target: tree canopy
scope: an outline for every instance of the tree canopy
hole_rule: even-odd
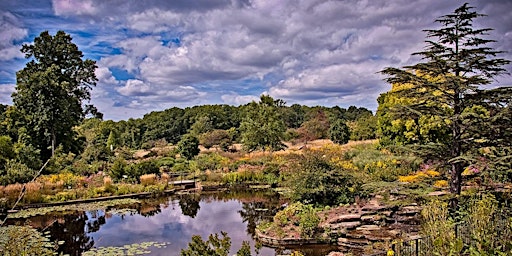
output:
[[[58,31],[55,36],[50,35],[47,30],[35,38],[33,44],[23,44],[21,51],[27,59],[31,59],[22,70],[18,71],[15,91],[12,96],[15,108],[21,113],[20,126],[26,129],[29,141],[39,149],[45,158],[54,153],[56,147],[60,144],[68,151],[72,148],[72,141],[74,134],[72,128],[80,123],[87,114],[99,115],[95,107],[82,102],[90,100],[90,91],[96,84],[97,79],[95,75],[96,63],[89,59],[83,59],[83,54],[73,42],[71,36],[62,31]]]
[[[280,107],[284,106],[284,102],[281,100],[274,100],[271,96],[262,95],[259,103],[253,102],[249,104],[246,116],[242,121],[240,126],[242,141],[242,143],[247,150],[252,151],[258,149],[260,149],[273,151],[282,149],[286,146],[282,142],[286,128],[284,123],[278,110]]]

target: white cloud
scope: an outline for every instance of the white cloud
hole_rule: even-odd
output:
[[[108,0],[53,0],[53,9],[56,19],[44,23],[53,28],[70,29],[83,52],[96,54],[100,69],[97,73],[102,91],[98,96],[107,107],[108,97],[116,106],[139,111],[170,106],[188,106],[198,103],[223,102],[231,104],[243,104],[257,98],[263,90],[275,97],[283,97],[288,103],[341,105],[349,103],[375,108],[377,96],[390,88],[376,72],[387,66],[398,67],[416,62],[411,53],[421,50],[424,45],[425,33],[421,30],[439,26],[433,22],[436,17],[452,12],[462,1],[437,1],[419,0],[412,4],[406,0],[380,1],[366,1],[284,0],[280,1],[258,0],[202,0],[192,1],[182,0],[168,1],[162,0],[138,1]],[[479,23],[496,29],[490,36],[500,41],[494,46],[507,52],[512,46],[512,22],[512,1],[488,0],[475,0],[476,11],[490,14]],[[0,36],[5,46],[0,41],[1,60],[16,58],[13,43],[27,37],[27,31],[15,22],[11,22],[13,29],[6,32],[0,31]],[[113,68],[127,71],[127,76],[117,78]],[[511,84],[511,77],[498,78],[502,83]],[[505,57],[511,59],[512,53],[506,53]]]
[[[12,103],[11,95],[15,90],[15,85],[13,84],[0,84],[0,104],[6,104],[11,105]]]
[[[0,61],[5,61],[10,60],[16,58],[22,58],[23,54],[19,51],[21,47],[19,45],[15,45],[15,41],[23,40],[28,34],[28,30],[24,28],[20,27],[18,18],[9,12],[0,12]]]
[[[232,94],[225,94],[221,96],[221,98],[225,104],[236,105],[243,105],[249,103],[253,101],[257,102],[259,101],[259,97],[255,95],[239,95],[235,93],[230,93]]]
[[[99,12],[94,0],[52,0],[53,8],[56,15],[94,15]]]

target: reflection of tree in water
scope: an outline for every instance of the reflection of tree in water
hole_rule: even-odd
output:
[[[179,205],[183,214],[192,218],[194,218],[197,214],[200,208],[200,207],[199,203],[201,198],[199,194],[181,194],[179,198]]]
[[[169,202],[169,198],[167,197],[156,197],[158,198],[145,199],[139,204],[137,208],[137,212],[141,215],[145,217],[150,217],[158,214],[161,213],[162,204],[164,208],[168,207]]]
[[[68,213],[65,215],[56,216],[57,221],[56,221],[45,230],[49,230],[53,239],[60,241],[64,241],[64,244],[59,247],[59,251],[71,255],[80,255],[94,246],[94,239],[87,234],[89,233],[99,231],[101,225],[105,224],[105,217],[103,213],[98,211],[92,214],[90,218],[87,216],[85,212],[80,212]]]
[[[280,207],[280,203],[278,195],[273,197],[269,197],[265,200],[261,201],[261,200],[250,202],[242,202],[242,210],[238,211],[244,222],[248,223],[247,224],[247,233],[254,237],[256,227],[262,220],[266,220],[271,221],[274,215],[276,214]]]

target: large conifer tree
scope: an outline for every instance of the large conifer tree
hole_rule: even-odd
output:
[[[497,76],[508,73],[503,67],[511,61],[496,57],[500,52],[488,46],[493,40],[483,38],[493,29],[487,28],[480,29],[474,28],[473,21],[483,15],[473,11],[473,7],[464,4],[452,13],[439,18],[435,21],[442,25],[440,29],[427,30],[427,44],[423,51],[414,54],[422,56],[422,62],[402,68],[387,68],[380,72],[388,76],[386,81],[392,84],[409,84],[402,89],[391,92],[394,96],[415,99],[414,103],[406,106],[397,106],[389,110],[399,114],[404,118],[419,118],[423,115],[438,116],[438,125],[447,127],[449,136],[444,140],[414,145],[417,152],[430,159],[436,159],[445,164],[450,173],[450,192],[460,195],[463,170],[483,157],[489,162],[496,163],[507,161],[507,154],[498,153],[511,147],[512,125],[510,111],[512,95],[512,87],[500,87],[492,89],[483,89],[483,85],[491,84]]]

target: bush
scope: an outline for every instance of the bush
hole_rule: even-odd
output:
[[[307,152],[294,166],[287,182],[292,189],[292,195],[293,199],[307,204],[328,205],[335,205],[349,203],[353,202],[356,196],[360,195],[362,182],[354,171],[342,169],[332,164],[320,154],[313,152]]]
[[[8,184],[19,183],[25,183],[31,180],[35,177],[37,171],[31,169],[24,164],[15,160],[7,160],[5,166],[5,172],[0,177],[0,184],[4,185]]]
[[[153,185],[156,183],[157,176],[154,174],[147,174],[140,176],[140,184],[144,186]]]
[[[270,227],[266,227],[265,229],[280,228],[291,225],[295,226],[299,226],[301,237],[306,238],[311,238],[315,233],[317,229],[320,222],[320,218],[317,214],[316,208],[315,210],[312,205],[307,205],[297,202],[288,206],[284,209],[278,212],[274,217],[274,221]]]
[[[210,153],[206,154],[202,154],[198,156],[195,160],[197,164],[198,169],[202,171],[210,170],[213,171],[218,170],[225,166],[227,166],[229,162],[228,158],[224,157],[217,153]]]

